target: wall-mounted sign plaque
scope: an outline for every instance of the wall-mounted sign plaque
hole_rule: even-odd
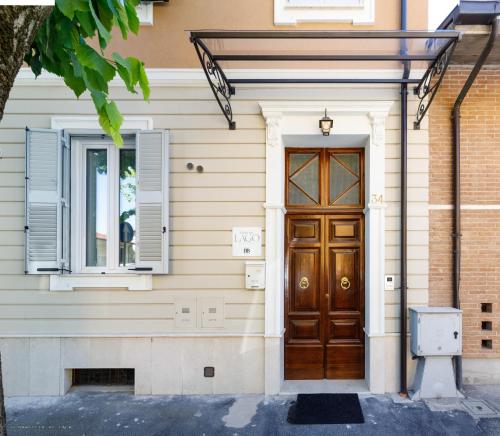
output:
[[[232,255],[242,257],[259,257],[262,253],[262,229],[259,227],[238,227],[232,229]]]

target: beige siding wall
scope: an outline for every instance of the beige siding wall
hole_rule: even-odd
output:
[[[111,290],[83,290],[71,293],[49,293],[47,276],[23,276],[24,174],[24,126],[47,128],[53,115],[90,115],[94,109],[87,97],[77,100],[63,87],[18,86],[13,90],[0,131],[2,158],[0,162],[0,272],[3,276],[0,286],[1,291],[0,320],[4,334],[72,334],[101,333],[106,334],[163,332],[172,330],[175,299],[181,297],[225,297],[226,331],[263,333],[264,292],[244,290],[244,261],[231,256],[231,227],[236,226],[264,226],[265,178],[265,127],[257,102],[262,99],[327,99],[366,98],[367,92],[372,99],[398,98],[397,90],[298,89],[292,90],[262,89],[246,89],[239,91],[234,103],[238,129],[230,132],[209,90],[204,87],[154,87],[151,103],[143,103],[118,87],[114,92],[124,116],[152,116],[155,128],[169,128],[171,132],[171,275],[154,277],[152,293]],[[409,236],[409,304],[427,303],[428,265],[428,135],[425,122],[421,131],[409,131]],[[396,275],[396,288],[399,287],[399,233],[400,163],[399,105],[396,101],[387,122],[386,169],[386,273]],[[386,291],[386,328],[388,333],[398,333],[399,295],[397,291]],[[187,171],[186,162],[204,165],[203,174]],[[414,119],[415,102],[410,100],[409,124]]]
[[[175,332],[174,322],[175,302],[180,298],[224,297],[225,333],[263,333],[264,292],[244,290],[244,261],[231,256],[231,230],[233,226],[264,226],[265,177],[264,124],[255,102],[243,101],[237,104],[239,127],[236,132],[229,132],[210,91],[204,88],[154,88],[151,103],[139,102],[119,88],[114,94],[124,115],[151,116],[155,128],[169,128],[171,133],[171,266],[171,274],[153,277],[153,291],[139,292],[106,289],[77,291],[66,293],[48,291],[48,276],[23,276],[24,240],[23,232],[24,220],[24,127],[49,128],[52,115],[92,115],[94,109],[86,96],[79,102],[62,86],[42,88],[21,86],[14,89],[6,109],[6,114],[0,126],[0,146],[2,153],[0,172],[0,293],[0,330],[3,335],[24,335],[149,334]],[[186,169],[186,162],[203,165],[205,169],[201,175]]]
[[[86,95],[78,102],[63,85],[19,85],[13,89],[0,130],[0,329],[1,336],[131,336],[174,335],[181,333],[174,325],[175,302],[180,298],[224,298],[224,328],[215,330],[198,328],[192,333],[202,335],[262,335],[264,331],[264,291],[248,291],[244,289],[244,260],[231,257],[231,230],[233,226],[265,226],[265,125],[257,103],[262,100],[394,100],[394,105],[387,122],[386,167],[386,274],[396,274],[396,291],[386,291],[386,333],[395,337],[399,330],[399,169],[400,165],[399,90],[395,87],[349,89],[341,87],[317,88],[239,88],[233,104],[238,130],[230,132],[209,89],[201,82],[189,87],[153,85],[151,103],[144,103],[118,86],[112,91],[124,116],[150,116],[156,128],[171,129],[171,274],[153,277],[153,291],[133,291],[102,289],[83,289],[70,292],[50,292],[48,276],[27,276],[23,275],[24,177],[24,127],[49,128],[52,115],[93,115],[93,106]],[[409,132],[409,305],[426,304],[428,281],[428,150],[427,127],[425,122],[421,130]],[[205,171],[201,174],[185,169],[188,162],[204,165]],[[413,120],[416,104],[410,99],[409,126]],[[387,359],[396,359],[397,351],[391,344]],[[255,354],[263,360],[263,348]]]

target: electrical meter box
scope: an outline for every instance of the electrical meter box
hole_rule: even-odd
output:
[[[410,309],[411,339],[411,352],[416,356],[447,356],[460,355],[462,352],[462,311],[458,309],[447,307],[416,307]]]
[[[245,273],[246,283],[246,289],[253,290],[265,289],[265,261],[247,261],[245,265],[246,269]]]

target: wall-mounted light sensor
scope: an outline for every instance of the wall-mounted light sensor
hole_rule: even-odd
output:
[[[190,162],[188,164],[187,162],[186,168],[189,170],[193,170],[194,166],[194,164]]]

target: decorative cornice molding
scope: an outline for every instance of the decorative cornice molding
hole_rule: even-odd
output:
[[[395,100],[365,101],[355,101],[263,101],[259,103],[264,118],[279,117],[287,115],[308,115],[324,114],[325,107],[329,114],[337,115],[362,114],[369,116],[372,121],[386,118]]]

